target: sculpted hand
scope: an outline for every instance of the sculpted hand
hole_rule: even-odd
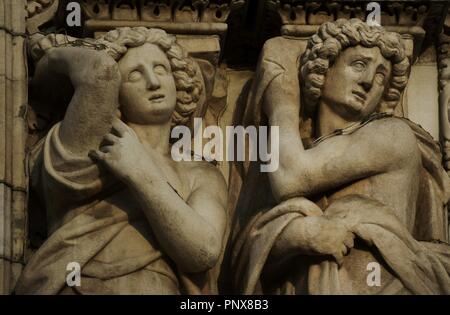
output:
[[[340,266],[343,262],[344,255],[348,254],[349,250],[354,247],[354,239],[355,235],[347,229],[342,220],[332,218],[328,218],[324,216],[319,216],[317,217],[308,217],[308,222],[305,233],[306,237],[306,246],[313,254],[324,255],[332,255]]]
[[[67,44],[68,42],[72,42],[76,40],[76,38],[68,36],[64,34],[50,34],[45,36],[41,34],[35,34],[31,36],[29,43],[29,52],[34,61],[38,61],[41,57],[56,47],[63,46]]]
[[[134,130],[119,119],[115,119],[113,123],[113,130],[115,133],[110,133],[105,136],[103,140],[102,145],[98,150],[93,150],[88,155],[93,159],[100,162],[104,165],[121,180],[126,183],[137,180],[144,174],[149,174],[157,179],[162,177],[158,168],[152,159],[149,151],[145,149],[143,145],[139,140]]]

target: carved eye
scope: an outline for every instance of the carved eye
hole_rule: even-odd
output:
[[[363,71],[366,67],[366,66],[365,62],[358,60],[356,61],[355,61],[351,64],[354,69],[358,71]]]
[[[131,71],[128,76],[128,80],[132,82],[134,82],[140,80],[142,77],[142,73],[138,70],[133,70],[135,71]]]
[[[163,75],[168,73],[168,72],[165,66],[163,65],[156,65],[154,68],[154,72],[159,75]]]
[[[375,80],[378,84],[383,85],[385,83],[386,75],[384,73],[378,72],[375,76]]]

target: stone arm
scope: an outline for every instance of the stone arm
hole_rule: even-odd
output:
[[[308,196],[326,191],[354,181],[400,168],[416,158],[420,158],[415,137],[407,124],[395,118],[378,120],[370,123],[351,134],[329,138],[311,149],[305,150],[301,139],[299,127],[300,95],[298,89],[291,86],[299,86],[287,81],[282,73],[270,83],[264,98],[263,109],[268,117],[270,126],[279,126],[280,133],[279,146],[279,167],[275,172],[269,173],[272,191],[278,200],[285,200],[293,197]]]
[[[327,255],[334,258],[338,264],[342,264],[344,257],[354,244],[354,235],[349,228],[349,220],[345,220],[331,215],[324,214],[321,209],[310,201],[311,205],[305,204],[304,198],[296,197],[282,202],[276,206],[276,210],[272,209],[271,211],[284,212],[288,212],[294,210],[303,212],[303,216],[300,216],[290,221],[277,238],[272,248],[265,266],[266,270],[273,270],[276,275],[277,269],[282,268],[285,262],[289,262],[291,258],[300,255]]]
[[[190,194],[182,197],[175,189],[177,185],[162,167],[170,157],[161,154],[149,146],[144,147],[138,138],[134,130],[119,119],[115,119],[112,124],[114,133],[107,134],[104,138],[104,143],[110,143],[97,150],[90,152],[89,156],[109,168],[128,188],[134,195],[149,223],[162,249],[176,264],[180,270],[189,273],[203,272],[215,266],[221,253],[224,234],[226,225],[227,187],[223,176],[215,167],[204,162],[189,165],[189,171],[180,175],[188,177],[188,190]]]
[[[164,251],[177,265],[183,271],[189,273],[202,272],[214,267],[221,253],[226,221],[226,209],[227,195],[226,184],[221,174],[215,168],[202,166],[190,173],[195,179],[193,190],[187,201],[183,200],[164,178],[162,174],[156,172],[143,174],[138,178],[129,178],[128,186],[138,199],[155,235]]]
[[[67,109],[60,128],[60,138],[66,149],[78,156],[87,156],[89,151],[98,147],[103,136],[110,131],[112,120],[115,116],[119,104],[118,97],[120,81],[120,75],[117,62],[104,51],[98,51],[83,47],[74,47],[68,46],[48,49],[43,57],[37,63],[35,75],[33,79],[36,86],[51,93],[59,93],[58,80],[69,80],[73,88],[74,92]],[[44,37],[43,41],[48,40]]]
[[[175,189],[176,184],[171,183],[170,177],[162,170],[168,156],[162,155],[151,147],[142,145],[133,129],[119,119],[115,119],[112,124],[115,134],[109,133],[104,137],[104,141],[111,144],[90,152],[89,156],[109,168],[128,188],[134,195],[149,223],[162,249],[176,264],[180,270],[189,273],[203,272],[215,266],[221,253],[226,221],[227,188],[224,178],[218,170],[204,162],[190,166],[189,171],[182,176],[189,176],[189,187],[190,195],[182,197]]]

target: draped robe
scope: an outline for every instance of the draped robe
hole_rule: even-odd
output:
[[[129,189],[114,178],[111,174],[100,167],[89,158],[76,157],[64,147],[59,139],[59,122],[49,132],[32,150],[29,156],[30,183],[45,205],[50,221],[55,223],[50,227],[49,236],[42,246],[35,252],[23,270],[15,289],[16,294],[120,294],[181,294],[217,293],[215,282],[210,275],[210,271],[197,274],[185,274],[177,269],[176,264],[166,255],[160,246],[138,202]],[[81,286],[67,287],[66,276],[70,273],[66,268],[70,262],[77,262],[81,268]]]
[[[258,172],[258,163],[251,163],[246,170],[242,190],[237,203],[232,244],[230,248],[230,267],[234,276],[233,287],[236,292],[244,294],[358,294],[358,290],[349,288],[351,268],[340,268],[332,258],[309,259],[305,256],[297,255],[283,269],[266,273],[266,269],[271,250],[287,225],[294,220],[305,216],[333,215],[351,218],[351,231],[369,247],[370,251],[380,256],[382,260],[393,272],[395,279],[381,288],[380,294],[450,294],[450,246],[448,241],[446,205],[450,199],[450,179],[442,166],[442,156],[439,144],[424,130],[418,125],[406,119],[398,117],[407,123],[416,137],[422,160],[422,165],[419,194],[415,220],[415,230],[411,234],[387,206],[376,200],[360,195],[349,195],[335,201],[325,209],[321,209],[317,204],[306,198],[297,198],[295,205],[289,202],[274,206],[274,201],[267,176]],[[254,80],[248,96],[243,121],[244,125],[261,124],[264,120],[261,110],[261,105],[267,88],[274,78],[280,75],[285,75],[293,69],[299,69],[299,57],[307,45],[305,41],[278,37],[268,41],[263,48]],[[279,52],[279,47],[284,47],[283,52]],[[297,78],[292,78],[292,82],[298,82]]]

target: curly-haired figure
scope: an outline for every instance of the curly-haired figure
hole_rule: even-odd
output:
[[[387,84],[377,108],[377,112],[387,112],[392,113],[399,101],[402,92],[405,87],[408,80],[409,70],[409,61],[406,55],[401,36],[397,33],[387,32],[380,28],[373,28],[361,21],[357,20],[351,23],[345,20],[339,20],[335,23],[327,23],[322,26],[317,34],[313,35],[309,41],[306,51],[301,57],[301,68],[302,86],[304,105],[308,111],[313,112],[320,102],[322,91],[327,90],[325,86],[327,73],[338,57],[347,48],[359,45],[366,48],[378,48],[381,56],[391,63],[391,73],[390,78],[385,79]],[[363,112],[360,116],[368,115]]]
[[[253,108],[261,108],[270,126],[280,126],[279,169],[268,175],[271,191],[277,206],[255,212],[235,241],[232,257],[236,288],[244,293],[308,294],[450,294],[450,247],[447,243],[445,204],[450,200],[450,180],[443,168],[439,144],[419,126],[408,120],[391,115],[399,101],[409,75],[409,64],[401,36],[367,24],[357,19],[343,20],[321,24],[316,34],[311,37],[298,63],[299,75],[295,67],[283,63],[283,57],[272,54],[269,45],[264,51],[259,66],[261,84],[256,87]],[[302,128],[308,118],[312,123],[312,128]]]
[[[226,221],[226,184],[220,172],[206,162],[174,162],[170,155],[170,131],[174,125],[187,124],[201,97],[203,84],[192,60],[186,56],[174,37],[158,29],[136,28],[120,28],[109,32],[91,44],[107,49],[99,50],[67,44],[66,36],[48,36],[39,40],[31,51],[42,57],[37,64],[34,80],[45,88],[56,86],[59,78],[69,78],[74,92],[63,120],[55,125],[30,154],[31,185],[37,192],[46,208],[49,234],[46,241],[30,259],[16,287],[16,293],[58,294],[85,293],[103,294],[108,293],[149,294],[216,293],[216,283],[209,273],[220,257]],[[65,269],[73,261],[81,267],[79,282]]]

